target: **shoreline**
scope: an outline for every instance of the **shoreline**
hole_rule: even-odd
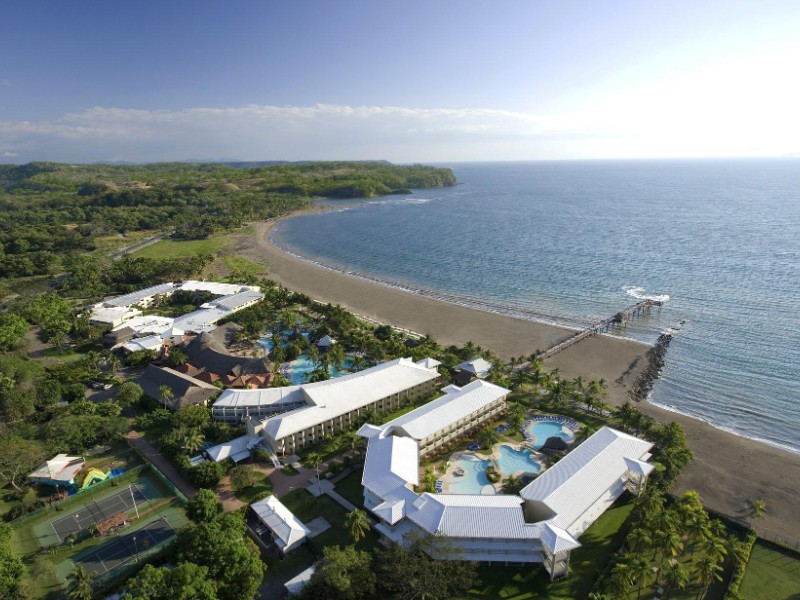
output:
[[[268,233],[277,222],[302,214],[321,212],[332,208],[316,206],[271,221],[255,223],[255,232],[242,250],[269,261],[270,279],[322,302],[337,303],[360,315],[422,334],[429,333],[444,345],[464,343],[469,340],[493,351],[506,360],[512,356],[527,356],[539,348],[544,348],[571,333],[573,329],[540,321],[533,321],[461,305],[417,294],[318,264],[287,252],[268,241]],[[675,421],[682,425],[695,458],[683,471],[673,486],[673,493],[680,494],[692,488],[698,491],[709,509],[755,525],[764,538],[794,546],[800,541],[800,454],[718,428],[703,420],[651,403],[646,399],[636,404],[638,408],[661,423]],[[607,403],[617,406],[625,402],[637,378],[646,367],[644,356],[652,345],[616,336],[599,335],[588,338],[545,360],[547,369],[558,368],[561,374],[569,378],[604,379],[609,383]],[[763,498],[767,506],[766,517],[755,522],[748,519],[749,507],[755,498]]]

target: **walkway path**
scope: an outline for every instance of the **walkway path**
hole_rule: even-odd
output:
[[[126,436],[132,446],[139,450],[145,457],[149,461],[178,489],[189,499],[193,499],[197,493],[197,489],[185,479],[179,471],[146,439],[138,431],[131,431]]]

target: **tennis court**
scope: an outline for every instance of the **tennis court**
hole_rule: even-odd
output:
[[[175,535],[175,531],[166,519],[162,517],[137,530],[115,538],[88,555],[75,561],[75,564],[80,564],[90,573],[94,573],[98,576],[102,575],[111,570],[132,560],[139,554],[169,539]]]
[[[53,530],[61,543],[71,534],[75,534],[84,530],[91,525],[111,516],[133,509],[135,505],[148,501],[147,497],[139,486],[133,484],[118,493],[95,502],[88,503],[71,514],[52,522]]]

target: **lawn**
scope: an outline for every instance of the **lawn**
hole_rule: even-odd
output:
[[[216,255],[222,247],[226,240],[224,236],[214,236],[210,238],[198,240],[176,240],[166,239],[146,247],[130,255],[135,258],[154,258],[163,259],[192,257],[198,254],[207,254]]]
[[[234,495],[241,501],[250,504],[264,498],[272,493],[272,484],[267,475],[259,471],[254,471],[255,481],[254,485],[238,491],[234,490]]]
[[[623,542],[624,536],[621,530],[633,507],[632,502],[614,506],[598,519],[579,540],[583,545],[572,553],[569,577],[555,583],[551,583],[547,574],[538,564],[520,567],[502,567],[490,566],[478,568],[478,574],[481,580],[481,587],[469,590],[467,598],[505,598],[509,600],[517,600],[555,598],[586,598],[591,590],[600,572]]]
[[[749,600],[787,600],[800,598],[800,555],[787,550],[780,549],[759,541],[754,546],[746,572],[740,588],[741,595]]]
[[[363,487],[361,484],[363,472],[363,468],[359,468],[347,476],[336,484],[335,491],[354,505],[363,508]]]

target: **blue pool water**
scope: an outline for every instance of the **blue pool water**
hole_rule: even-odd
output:
[[[531,451],[527,450],[515,450],[511,447],[506,445],[501,445],[499,451],[501,456],[496,460],[504,477],[518,472],[531,473],[537,473],[541,470],[541,466],[530,458]]]
[[[288,366],[284,364],[284,373],[293,385],[306,383],[309,375],[313,372],[315,364],[307,355],[301,355],[295,360],[288,363]],[[327,367],[332,379],[347,374],[347,371],[340,370],[331,365]]]
[[[453,476],[450,480],[449,493],[453,494],[476,495],[482,494],[484,489],[488,486],[487,491],[488,494],[493,494],[494,490],[485,473],[486,469],[490,465],[490,460],[482,460],[476,457],[470,455],[466,455],[451,462],[454,467],[464,469],[465,475],[458,477]]]
[[[568,442],[574,441],[575,437],[573,432],[559,423],[551,421],[538,421],[528,426],[528,431],[533,435],[532,445],[535,449],[539,449],[546,441],[549,437],[559,437]]]

